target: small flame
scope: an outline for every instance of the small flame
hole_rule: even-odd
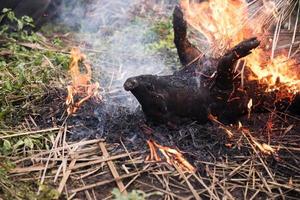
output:
[[[250,2],[249,4],[244,0],[209,0],[201,3],[191,2],[188,0],[181,0],[181,7],[183,8],[186,20],[191,26],[204,35],[204,36],[208,41],[212,50],[212,55],[220,55],[240,42],[246,39],[254,36],[258,36],[263,39],[267,32],[265,31],[266,22],[270,22],[270,19],[276,19],[277,13],[277,7],[273,0],[263,0],[261,5],[256,7],[252,5],[255,9],[250,11]],[[290,97],[300,91],[300,74],[296,67],[299,66],[294,59],[289,58],[283,53],[273,57],[271,52],[260,48],[253,50],[251,54],[245,58],[246,64],[254,74],[254,76],[247,77],[252,80],[256,78],[260,83],[268,86],[266,92],[285,90],[285,93],[277,95],[279,99]]]
[[[248,120],[250,118],[251,112],[251,111],[253,104],[252,98],[251,98],[248,103],[247,105],[248,111]]]
[[[72,79],[71,85],[67,86],[68,95],[66,99],[66,105],[68,106],[67,111],[68,115],[70,115],[76,112],[83,103],[92,97],[96,97],[101,99],[101,97],[98,93],[99,87],[100,89],[99,83],[91,83],[91,78],[92,74],[91,65],[86,62],[86,56],[82,53],[80,52],[79,48],[72,48],[71,53],[71,61],[69,67],[69,74],[71,75],[71,79]],[[77,95],[81,97],[82,97],[79,101],[75,102],[74,98],[76,94]],[[85,72],[81,72],[80,67],[81,62],[84,68]]]
[[[171,165],[175,165],[179,166],[182,170],[192,173],[193,173],[197,170],[183,157],[182,153],[175,149],[157,144],[157,143],[151,140],[147,140],[147,144],[148,144],[150,150],[150,154],[146,159],[146,160],[151,161],[160,161],[162,160],[158,154],[156,148],[159,150],[166,160],[167,163]]]

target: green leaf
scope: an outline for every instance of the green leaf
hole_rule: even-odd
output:
[[[25,147],[30,147],[28,148],[33,149],[34,145],[31,139],[29,138],[25,138],[24,141]]]
[[[10,91],[11,91],[13,87],[12,86],[11,82],[10,81],[6,81],[8,82],[5,82],[5,86],[9,92]]]
[[[43,138],[42,137],[42,135],[38,134],[34,135],[29,136],[32,138],[37,139]]]
[[[0,24],[1,22],[5,16],[6,15],[0,15]]]
[[[17,21],[18,27],[18,29],[19,31],[23,29],[24,25],[22,21],[20,20]]]
[[[2,10],[2,13],[6,13],[10,11],[11,11],[11,9],[5,8]]]
[[[13,145],[13,149],[16,149],[25,144],[24,143],[24,142],[21,138],[17,143]]]
[[[12,148],[10,141],[4,139],[3,146],[4,150],[6,151],[10,151]]]
[[[7,13],[7,15],[8,19],[12,22],[16,20],[16,18],[14,12],[10,11]]]

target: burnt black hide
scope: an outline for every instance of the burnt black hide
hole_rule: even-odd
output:
[[[133,95],[137,98],[148,120],[171,125],[184,123],[190,120],[195,120],[201,123],[207,122],[209,113],[219,117],[219,119],[225,122],[231,122],[247,112],[246,105],[248,98],[243,91],[237,92],[230,98],[234,99],[230,102],[227,101],[230,92],[228,91],[219,90],[217,87],[210,89],[209,84],[210,86],[211,81],[201,76],[194,76],[190,77],[189,74],[183,75],[158,76],[154,75],[143,75],[130,78],[125,82],[124,87],[127,91],[131,91]]]
[[[199,59],[198,64],[194,64],[186,67],[172,75],[165,76],[145,75],[129,78],[124,84],[125,90],[130,91],[137,99],[141,105],[143,111],[148,119],[156,122],[168,124],[179,124],[191,120],[196,120],[201,123],[207,122],[209,113],[217,116],[221,120],[227,122],[231,122],[247,112],[247,104],[249,100],[244,91],[234,90],[232,69],[235,62],[240,58],[249,54],[253,48],[257,47],[259,43],[254,37],[241,43],[228,52],[222,57],[217,59],[204,56]],[[214,77],[213,72],[216,71],[217,73]]]

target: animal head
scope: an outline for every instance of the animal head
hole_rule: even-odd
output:
[[[133,77],[127,79],[124,84],[124,88],[126,91],[130,91],[133,93],[139,92],[140,93],[145,93],[152,92],[157,88],[158,84],[157,84],[159,80],[158,76],[152,75],[143,75],[139,76]]]
[[[143,75],[139,76],[128,78],[124,84],[124,90],[129,91],[135,96],[142,106],[144,111],[148,109],[156,109],[153,107],[161,107],[163,104],[166,84],[165,80],[161,77],[154,75]]]

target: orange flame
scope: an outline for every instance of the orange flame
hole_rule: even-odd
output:
[[[148,144],[150,150],[150,154],[146,159],[146,160],[151,161],[161,161],[161,159],[157,153],[156,147],[158,149],[165,158],[167,163],[171,165],[175,165],[179,166],[182,170],[187,171],[191,173],[195,172],[197,170],[183,157],[182,153],[175,149],[157,144],[157,143],[151,140],[147,140],[147,144]]]
[[[265,0],[261,2],[261,5],[250,11],[250,5],[244,0],[210,0],[199,3],[191,2],[188,0],[181,0],[181,6],[184,12],[187,22],[204,36],[208,41],[212,50],[212,55],[219,55],[223,53],[227,50],[245,39],[255,36],[257,36],[264,39],[266,22],[270,22],[270,18],[276,19],[277,15],[277,9],[274,2]],[[295,60],[289,58],[283,54],[275,56],[270,56],[271,52],[260,48],[260,49],[253,50],[253,53],[246,57],[245,60],[248,66],[255,75],[247,78],[254,79],[254,78],[260,82],[260,83],[268,85],[267,92],[285,89],[288,93],[293,94],[300,92],[300,80],[299,70],[296,69],[298,65]],[[281,97],[285,98],[286,96]]]
[[[185,12],[185,16],[189,24],[204,35],[215,48],[215,53],[222,49],[226,49],[232,47],[238,43],[238,42],[243,40],[245,36],[246,31],[242,32],[239,30],[244,29],[243,20],[247,14],[246,5],[247,5],[244,1],[238,0],[211,0],[199,3],[191,2],[188,0],[181,0],[181,6]],[[217,45],[213,45],[214,44],[219,44]]]
[[[91,83],[91,75],[92,77],[91,65],[86,62],[86,56],[80,52],[81,51],[77,48],[72,48],[71,53],[71,61],[69,67],[69,74],[71,75],[72,83],[71,85],[67,86],[68,95],[66,99],[66,105],[68,106],[67,111],[68,115],[70,115],[74,113],[78,110],[82,103],[83,103],[92,97],[97,97],[101,99],[101,95],[98,95],[99,83]],[[73,96],[78,95],[82,97],[79,101],[75,102]],[[81,72],[80,67],[81,62],[84,68],[85,72]]]

